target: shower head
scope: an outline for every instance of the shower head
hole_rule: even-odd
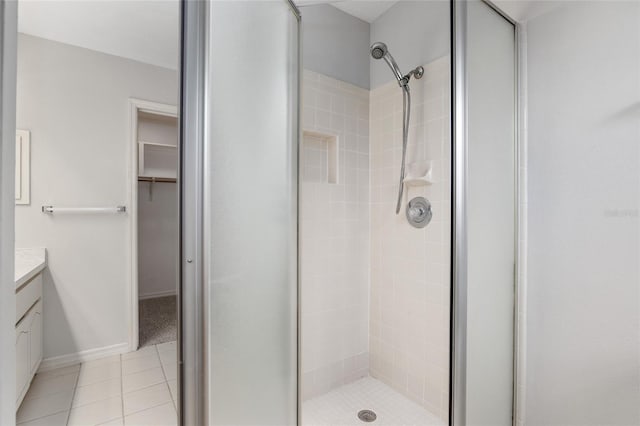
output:
[[[381,42],[377,42],[372,44],[370,48],[370,52],[373,58],[376,59],[380,59],[384,57],[387,53],[388,51],[386,44],[385,44]]]
[[[385,43],[380,42],[376,42],[371,45],[370,50],[371,55],[375,59],[384,59],[385,61],[391,69],[395,76],[398,81],[399,85],[403,87],[407,85],[408,79],[401,72],[397,64],[392,56],[389,52],[387,47]]]

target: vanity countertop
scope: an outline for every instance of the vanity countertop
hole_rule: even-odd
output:
[[[46,266],[47,263],[46,248],[22,248],[15,250],[15,286],[16,290],[25,283],[42,271]]]

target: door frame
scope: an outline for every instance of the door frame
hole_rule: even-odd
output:
[[[138,134],[138,112],[144,112],[178,118],[178,106],[133,98],[129,98],[129,154],[130,158],[129,181],[129,207],[130,252],[129,267],[130,279],[127,303],[129,308],[128,351],[136,351],[139,346],[139,280],[138,255],[139,251],[138,234],[138,176],[139,154],[137,132]]]
[[[15,224],[14,218],[15,202],[15,148],[16,114],[17,56],[17,1],[0,0],[0,132],[1,136],[0,149],[0,337],[2,344],[0,348],[0,425],[14,426],[16,419],[16,382],[15,369],[16,365],[15,344],[15,286],[8,284],[14,282],[14,264],[15,250],[14,246]]]

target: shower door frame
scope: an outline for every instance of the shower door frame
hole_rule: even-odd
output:
[[[206,340],[204,332],[205,316],[204,296],[203,221],[203,199],[204,169],[203,165],[206,85],[205,75],[208,56],[206,47],[208,4],[204,1],[181,0],[181,48],[179,112],[180,158],[180,254],[179,271],[181,279],[178,295],[178,389],[178,425],[205,425],[205,346]]]
[[[514,133],[514,186],[515,190],[514,251],[515,260],[513,281],[514,287],[513,314],[512,401],[512,425],[516,426],[518,403],[518,372],[521,367],[518,363],[518,302],[521,297],[519,293],[520,285],[520,231],[521,213],[519,208],[521,200],[520,188],[521,149],[525,109],[522,97],[523,89],[522,71],[524,58],[521,46],[522,26],[505,12],[489,0],[450,0],[451,96],[451,198],[452,202],[451,217],[451,266],[450,353],[450,377],[449,426],[466,426],[467,374],[467,250],[468,246],[467,237],[468,133],[467,66],[466,62],[467,50],[467,15],[468,1],[480,1],[485,4],[514,27],[514,56],[515,90],[514,109],[515,114]]]
[[[205,227],[203,214],[206,171],[204,167],[205,145],[209,124],[206,95],[208,89],[207,70],[211,57],[208,47],[210,3],[205,1],[181,0],[181,48],[179,122],[181,179],[180,202],[180,274],[181,280],[178,295],[178,305],[180,322],[178,328],[178,384],[179,388],[178,415],[179,425],[208,425],[207,373],[208,341],[206,326],[208,311],[207,301],[208,291],[206,273],[205,242],[202,235]],[[297,100],[296,109],[297,147],[301,134],[300,115],[302,68],[301,43],[301,13],[292,0],[280,0],[287,4],[298,23],[296,35],[298,48],[298,82],[294,96]],[[296,374],[296,421],[300,425],[300,375],[299,254],[296,223],[296,272],[297,312],[296,325],[297,329]],[[295,175],[299,176],[299,151],[295,166]],[[298,192],[296,182],[295,205],[297,210]]]

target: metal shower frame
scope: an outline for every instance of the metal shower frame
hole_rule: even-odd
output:
[[[519,296],[519,261],[520,217],[518,208],[520,203],[519,184],[521,130],[523,119],[523,109],[521,101],[521,72],[520,65],[522,61],[520,46],[521,25],[489,0],[450,0],[451,66],[451,134],[452,162],[451,177],[452,181],[451,238],[450,301],[450,374],[449,425],[454,426],[466,426],[467,328],[467,250],[468,246],[467,235],[468,140],[467,93],[467,69],[466,65],[467,45],[466,41],[467,29],[467,10],[469,1],[481,1],[514,26],[515,70],[515,92],[514,107],[516,120],[515,127],[514,168],[515,172],[514,181],[516,206],[514,206],[515,216],[514,250],[516,262],[514,266],[513,343],[512,425],[516,426],[517,416],[517,379],[518,368],[516,346],[518,339],[518,319],[517,312]]]

